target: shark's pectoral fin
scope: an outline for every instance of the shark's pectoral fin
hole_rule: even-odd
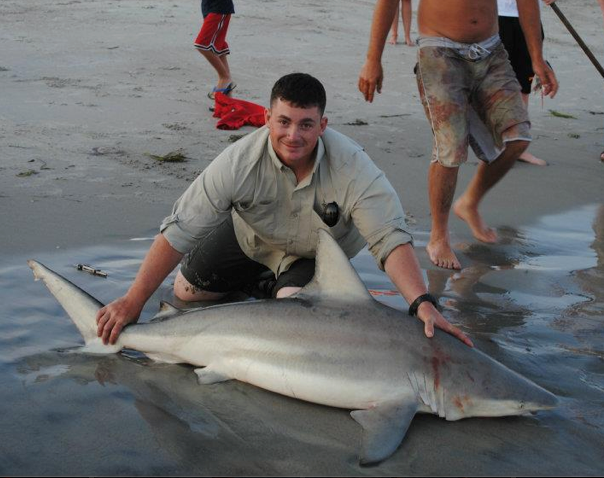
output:
[[[194,370],[198,377],[198,382],[205,385],[217,383],[225,381],[231,380],[231,378],[225,374],[215,369],[210,366],[203,368],[198,368]]]
[[[360,464],[365,465],[377,463],[389,457],[398,447],[403,439],[410,424],[418,408],[415,396],[401,402],[382,404],[372,409],[351,411],[351,417],[362,426],[363,430]]]

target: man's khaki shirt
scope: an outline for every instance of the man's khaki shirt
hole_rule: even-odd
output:
[[[272,147],[267,127],[262,127],[226,149],[208,166],[175,203],[172,214],[164,219],[160,230],[171,245],[181,253],[188,253],[199,240],[232,215],[238,243],[248,257],[267,266],[278,276],[299,258],[315,258],[318,230],[322,228],[330,231],[349,258],[353,257],[367,244],[379,267],[383,270],[385,260],[393,249],[413,240],[407,230],[401,203],[391,184],[359,145],[344,135],[328,127],[318,142],[314,168],[311,174],[298,184],[293,171],[281,163]],[[332,227],[328,227],[319,216],[327,203],[337,202],[339,209],[339,221]]]

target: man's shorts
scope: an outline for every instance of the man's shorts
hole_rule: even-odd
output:
[[[456,46],[422,46],[422,39],[419,40],[418,61],[416,72],[420,97],[434,134],[432,162],[437,162],[446,167],[457,167],[467,160],[468,145],[471,145],[477,157],[487,163],[498,158],[505,148],[505,142],[519,140],[530,141],[530,124],[527,111],[520,94],[520,86],[511,67],[504,47],[496,37],[487,50],[478,45],[466,45],[439,38],[430,39],[433,44],[441,40]]]
[[[521,90],[523,94],[530,94],[532,81],[534,76],[531,59],[523,32],[518,17],[514,17],[498,16],[499,28],[499,34],[503,44],[508,54],[512,67],[521,86]],[[544,38],[543,29],[541,27],[542,39]]]
[[[237,241],[231,217],[230,218],[197,243],[193,250],[183,258],[180,271],[187,281],[197,289],[212,292],[220,292],[243,291],[251,295],[256,295],[258,283],[263,282],[263,296],[275,297],[278,290],[284,287],[303,287],[313,278],[315,269],[315,259],[300,259],[293,263],[287,271],[282,273],[276,281],[269,268],[249,258],[242,250]]]
[[[203,24],[194,44],[197,49],[205,51],[211,51],[217,55],[220,56],[230,53],[229,47],[226,41],[226,36],[231,15],[229,14],[209,13],[204,19]]]

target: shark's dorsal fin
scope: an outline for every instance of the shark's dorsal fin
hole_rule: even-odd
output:
[[[164,320],[177,314],[181,313],[182,311],[173,305],[165,301],[161,301],[159,311],[150,321],[159,321]]]
[[[336,241],[327,230],[320,229],[318,233],[318,242],[315,265],[315,274],[312,280],[301,290],[296,295],[300,297],[327,297],[350,301],[373,301],[373,299],[346,255]]]

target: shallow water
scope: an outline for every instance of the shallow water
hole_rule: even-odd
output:
[[[422,262],[431,292],[439,297],[446,316],[469,334],[478,348],[556,394],[561,401],[558,409],[526,417],[467,419],[452,423],[429,415],[416,416],[401,447],[392,457],[377,467],[361,468],[356,464],[360,429],[347,412],[286,398],[236,381],[200,387],[189,366],[154,364],[136,351],[105,357],[80,355],[75,349],[82,343],[79,333],[44,286],[34,282],[24,257],[0,257],[0,436],[0,473],[6,475],[64,474],[87,475],[319,475],[323,474],[368,475],[460,475],[464,474],[603,475],[604,463],[604,206],[589,206],[544,218],[530,227],[499,229],[500,241],[497,245],[457,244],[464,268],[461,272],[440,271]],[[105,302],[125,292],[151,239],[140,239],[77,250],[41,251],[36,258]],[[352,262],[377,299],[404,310],[406,306],[365,250]],[[142,317],[151,317],[160,299],[171,300],[169,281],[150,301]],[[74,263],[89,263],[110,273],[106,279],[75,271]],[[428,234],[417,233],[417,251],[422,252]]]

